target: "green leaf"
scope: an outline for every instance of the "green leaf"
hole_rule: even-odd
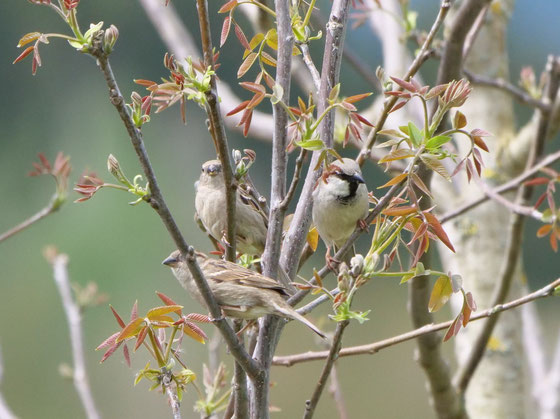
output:
[[[271,103],[274,105],[281,101],[283,97],[284,91],[282,87],[282,86],[277,83],[276,83],[273,88]]]
[[[429,302],[428,306],[429,312],[437,312],[449,299],[453,292],[452,286],[450,278],[446,275],[442,275],[437,279],[432,291]]]
[[[332,103],[338,98],[340,90],[340,83],[336,84],[331,90],[329,94],[328,101],[330,103]]]
[[[439,135],[431,138],[426,142],[426,148],[431,149],[436,149],[440,147],[442,145],[450,141],[451,137],[443,135]]]
[[[419,144],[422,144],[424,136],[419,128],[415,126],[414,122],[409,122],[408,125],[408,129],[410,138],[414,146],[417,147],[421,145]]]
[[[322,140],[318,139],[310,139],[312,140],[308,140],[294,143],[298,146],[307,150],[314,151],[320,150],[324,148],[324,144]]]

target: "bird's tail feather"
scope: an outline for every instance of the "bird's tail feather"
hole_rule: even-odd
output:
[[[312,330],[322,338],[326,340],[326,335],[318,328],[306,318],[298,313],[293,309],[276,305],[275,309],[286,317],[290,318],[294,320],[297,320],[304,324]]]

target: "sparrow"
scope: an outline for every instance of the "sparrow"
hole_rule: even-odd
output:
[[[195,252],[196,259],[217,302],[226,316],[248,320],[252,320],[265,315],[271,314],[300,321],[324,339],[326,335],[307,319],[298,313],[283,298],[288,296],[287,289],[272,279],[228,261],[210,258],[202,252]],[[161,263],[170,267],[174,275],[181,285],[200,303],[205,306],[203,299],[185,261],[177,249]]]
[[[195,208],[199,218],[208,233],[218,242],[222,242],[227,228],[226,205],[225,185],[222,170],[222,166],[220,160],[209,160],[202,165],[202,170],[199,180],[196,184]],[[267,232],[267,218],[250,196],[246,196],[238,187],[236,202],[236,248],[240,253],[260,256],[264,251]]]
[[[313,193],[313,207],[312,214],[313,222],[319,234],[327,246],[327,260],[330,248],[340,249],[363,219],[367,217],[369,205],[368,192],[359,165],[353,160],[345,157],[341,160],[337,160],[330,164],[319,179]]]

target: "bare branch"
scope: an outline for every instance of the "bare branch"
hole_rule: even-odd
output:
[[[336,364],[333,364],[330,377],[331,381],[329,388],[329,392],[332,396],[334,400],[337,411],[338,411],[339,419],[348,419],[349,417],[347,412],[345,400],[344,400],[337,371]]]
[[[315,88],[315,93],[319,92],[320,88],[321,80],[320,82],[321,77],[319,72],[316,67],[313,61],[310,53],[308,44],[303,44],[299,45],[302,52],[304,62],[308,69],[313,81]]]
[[[300,152],[297,158],[295,164],[294,172],[290,186],[288,191],[281,204],[282,207],[287,208],[293,197],[297,188],[301,175],[304,160],[307,154],[307,150],[301,147]]]
[[[56,194],[47,207],[44,208],[37,213],[13,228],[0,235],[0,243],[5,240],[29,227],[33,224],[41,220],[59,209],[60,205],[59,206],[54,198],[56,198]]]
[[[53,266],[54,279],[59,293],[61,297],[63,307],[66,317],[68,323],[73,362],[73,382],[77,391],[86,414],[89,419],[99,419],[100,415],[95,404],[91,391],[86,370],[80,308],[73,298],[67,268],[68,260],[68,256],[64,254],[58,254],[54,248],[50,247],[45,250],[45,255],[48,262]]]
[[[560,160],[560,150],[543,158],[540,162],[504,184],[491,190],[486,190],[487,194],[471,201],[447,213],[440,217],[440,222],[443,223],[448,221],[456,217],[485,202],[490,199],[490,195],[495,195],[507,192],[517,188],[525,181],[537,173],[543,168],[548,166]]]
[[[477,75],[468,70],[463,68],[463,73],[471,83],[494,88],[504,91],[512,96],[516,100],[522,103],[540,110],[544,112],[549,112],[551,108],[551,105],[544,102],[542,100],[536,99],[523,90],[511,84],[505,80],[500,78],[493,79],[483,75]]]
[[[340,349],[339,357],[353,356],[358,355],[375,354],[379,351],[422,336],[446,329],[453,323],[453,319],[445,322],[427,325],[399,335],[373,343]],[[553,295],[556,288],[560,287],[560,278],[557,279],[539,290],[507,303],[494,306],[471,317],[470,322],[494,316],[498,313],[512,309],[532,302],[539,299],[548,297]],[[329,351],[307,351],[309,352],[285,356],[276,356],[273,361],[273,365],[284,366],[289,367],[299,363],[325,359],[328,357]]]
[[[175,384],[172,378],[172,374],[170,370],[166,370],[162,378],[162,384],[167,396],[168,396],[168,400],[172,410],[173,419],[181,419],[180,407],[180,403],[177,392]]]
[[[306,402],[305,412],[303,418],[308,419],[312,418],[316,407],[326,384],[330,373],[338,356],[342,343],[342,336],[346,327],[348,326],[350,320],[345,320],[338,323],[330,350],[328,351],[328,355],[320,377],[317,383],[311,399]]]

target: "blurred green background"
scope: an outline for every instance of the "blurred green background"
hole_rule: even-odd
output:
[[[51,243],[70,256],[70,279],[82,285],[94,280],[125,319],[136,299],[141,313],[160,303],[154,291],[166,292],[190,311],[204,312],[200,306],[190,300],[161,262],[173,249],[173,244],[156,214],[146,205],[128,206],[133,197],[113,190],[103,190],[91,200],[81,204],[70,203],[79,196],[72,192],[69,202],[59,212],[0,245],[0,342],[5,372],[0,389],[16,414],[23,418],[76,418],[84,416],[72,383],[58,375],[58,364],[71,361],[66,322],[50,269],[40,252]],[[50,9],[19,0],[0,5],[0,52],[1,129],[0,140],[0,233],[19,223],[47,204],[54,189],[52,179],[26,177],[38,152],[44,152],[51,161],[59,150],[71,156],[73,183],[86,167],[109,181],[105,163],[109,152],[115,155],[129,176],[142,172],[125,131],[107,96],[107,87],[92,58],[78,54],[63,41],[54,39],[50,45],[41,45],[42,66],[35,77],[31,76],[30,59],[16,65],[10,64],[20,51],[15,48],[19,38],[28,31],[68,32],[63,23]],[[200,249],[209,249],[209,243],[193,222],[193,182],[197,179],[202,161],[215,157],[201,111],[191,103],[186,127],[181,123],[177,107],[155,116],[143,130],[146,145],[167,202],[189,243]],[[428,418],[433,416],[426,398],[423,375],[413,360],[413,342],[367,356],[340,360],[338,371],[351,418]],[[133,369],[129,369],[118,354],[99,366],[100,353],[92,350],[118,328],[106,304],[86,311],[83,322],[90,380],[96,400],[104,417],[170,417],[166,399],[156,392],[149,393],[146,381],[133,388],[134,373],[148,361],[143,350],[133,356]],[[132,90],[141,90],[131,79],[142,78],[157,80],[165,74],[161,59],[166,51],[137,1],[91,1],[83,0],[78,8],[82,29],[90,22],[102,21],[119,27],[120,36],[111,61],[122,92],[128,98]],[[531,65],[540,73],[547,54],[558,53],[560,3],[524,0],[517,3],[508,40],[512,60],[511,73],[514,82],[522,66]],[[406,310],[406,288],[392,281],[372,281],[354,307],[373,308],[366,325],[350,327],[344,341],[345,345],[368,343],[411,329]],[[323,365],[319,361],[290,368],[274,367],[271,403],[283,410],[274,417],[299,417]],[[535,225],[528,224],[529,245],[525,251],[532,287],[540,286],[551,279],[559,263],[545,241],[533,241]],[[265,144],[230,133],[230,145],[235,148],[254,148],[259,156],[252,172],[259,188],[267,194],[270,152]],[[286,354],[318,348],[313,336],[297,323],[288,325],[277,353]],[[379,63],[378,47],[372,51],[371,35],[365,27],[349,31],[347,40],[374,69]],[[234,82],[236,72],[230,64],[242,55],[241,47],[230,40],[221,55],[221,78]],[[183,354],[190,368],[199,374],[206,359],[205,347],[186,339]],[[412,7],[420,11],[419,24],[425,29],[432,21],[438,3],[434,1],[412,1]],[[353,71],[343,66],[341,79],[349,95],[369,89]],[[195,37],[199,37],[193,2],[174,2]],[[332,399],[325,393],[317,413],[318,418],[336,417]],[[196,417],[191,408],[197,394],[191,389],[186,395],[182,410],[185,417]],[[552,299],[538,304],[549,319],[559,314]],[[323,329],[333,330],[333,324],[327,324],[325,308],[312,316]],[[214,37],[219,33],[222,18],[214,14],[222,2],[212,2]],[[367,167],[368,184],[377,185],[381,181],[376,171]],[[529,112],[519,106],[520,122],[527,120]],[[451,357],[452,344],[445,344],[445,349]],[[440,320],[449,317],[446,312],[439,314]],[[315,263],[323,260],[321,249]],[[426,80],[433,80],[433,75],[425,73]]]

